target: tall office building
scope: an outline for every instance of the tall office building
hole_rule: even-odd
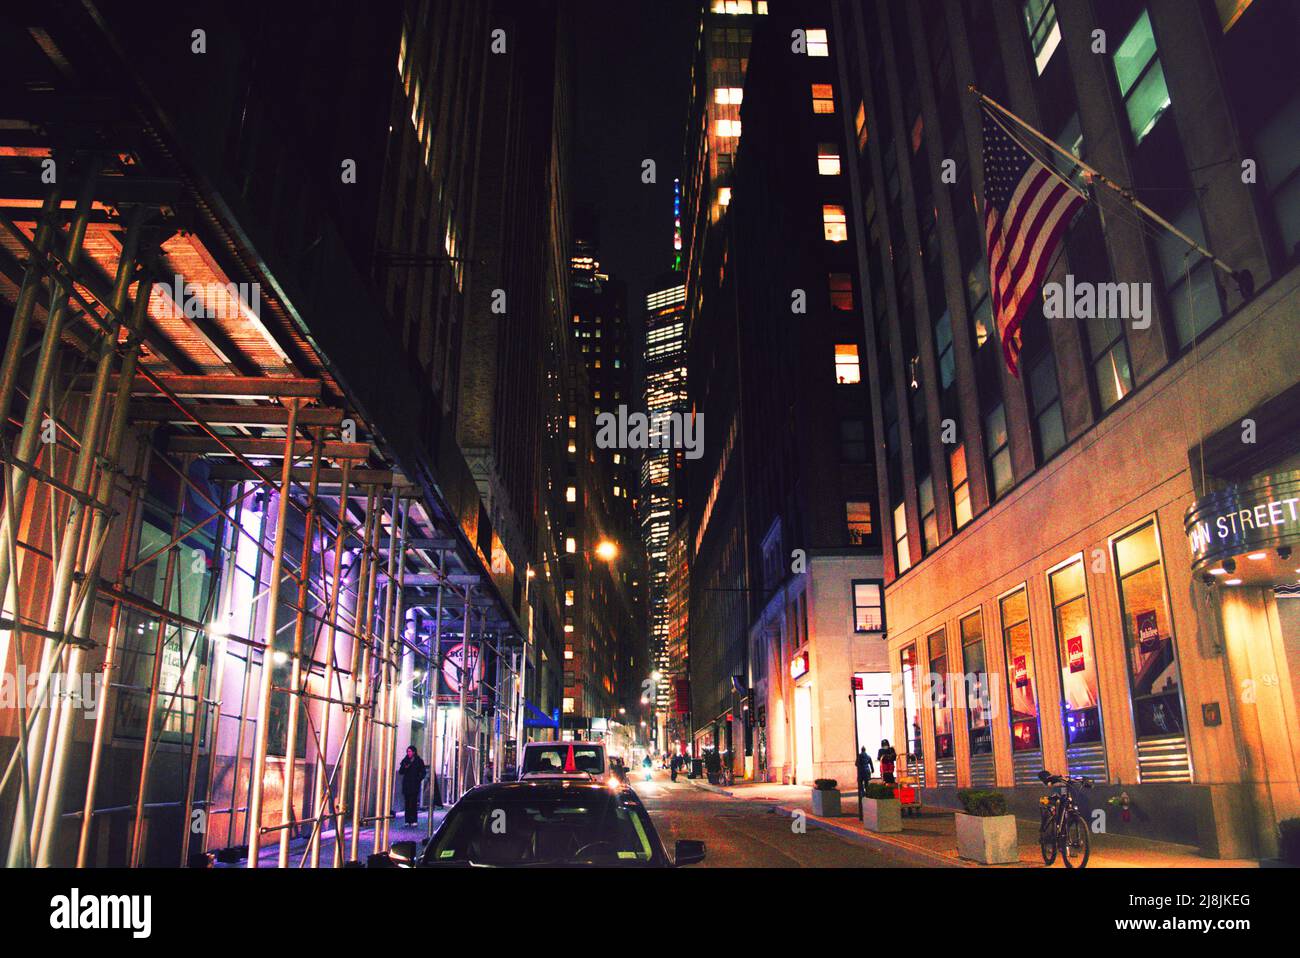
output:
[[[564,727],[575,735],[613,734],[618,724],[638,723],[640,684],[648,673],[642,595],[644,575],[643,546],[636,518],[637,449],[603,448],[595,443],[595,417],[634,405],[634,362],[638,339],[628,321],[626,284],[602,271],[596,240],[596,224],[589,215],[577,218],[570,268],[570,322],[568,326],[571,386],[568,402],[571,417],[566,452],[567,463],[563,487],[566,542],[564,594],[565,666]]]
[[[668,654],[670,616],[669,601],[670,581],[669,538],[679,524],[683,491],[680,479],[682,450],[652,447],[642,454],[640,514],[649,585],[650,650],[653,668],[660,675],[655,692],[656,729],[662,732],[668,706],[668,691],[674,670]],[[646,297],[642,365],[642,392],[645,411],[653,422],[686,412],[685,321],[685,290],[682,273],[673,271],[658,277]],[[677,208],[681,197],[675,190],[674,203]]]
[[[909,770],[926,778],[928,802],[955,804],[957,787],[997,785],[1020,814],[1032,814],[1038,770],[1095,777],[1092,807],[1118,801],[1134,815],[1107,814],[1106,830],[1199,845],[1207,856],[1276,855],[1277,822],[1300,813],[1297,785],[1300,600],[1296,598],[1297,435],[1300,184],[1300,80],[1293,63],[1300,23],[1294,3],[1155,0],[889,3],[836,1],[835,12],[856,245],[868,295],[861,306],[875,433],[884,439],[877,461],[890,665],[903,695],[894,704],[894,734]],[[1099,184],[1069,227],[1043,287],[1074,299],[1122,284],[1146,303],[1123,312],[1049,308],[1040,294],[1024,317],[1018,377],[1003,362],[985,262],[981,117],[971,84],[1073,154],[1060,168],[1069,177],[1076,157],[1115,181],[1254,282],[1240,282]]]
[[[768,3],[710,1],[702,6],[693,64],[685,135],[682,186],[683,271],[685,275],[686,346],[691,377],[688,402],[692,409],[703,409],[707,394],[722,395],[736,386],[735,351],[713,350],[717,335],[735,339],[732,305],[723,302],[720,291],[725,254],[722,226],[731,197],[732,168],[742,132],[741,111],[750,44],[755,26],[767,17]],[[728,473],[735,436],[735,420],[705,419],[705,457],[690,463],[688,562],[690,569],[689,669],[692,722],[697,725],[725,715],[734,702],[731,677],[745,672],[743,542],[734,536],[704,542],[701,534],[719,501],[726,513],[719,527],[736,530],[744,526],[737,511],[740,496],[718,494],[725,484],[729,490],[739,471]]]

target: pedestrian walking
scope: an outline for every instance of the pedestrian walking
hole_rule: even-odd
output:
[[[895,783],[894,771],[897,757],[896,752],[887,739],[883,739],[877,757],[883,782],[890,785]]]
[[[870,781],[874,773],[874,764],[872,759],[863,745],[856,759],[858,786],[859,794],[862,794],[866,786]]]
[[[398,773],[401,778],[404,803],[405,821],[407,825],[418,825],[418,814],[420,790],[426,773],[426,765],[419,755],[414,745],[408,747],[406,754],[399,766]]]

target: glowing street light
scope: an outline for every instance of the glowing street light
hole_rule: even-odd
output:
[[[595,551],[596,555],[601,559],[605,561],[611,561],[617,557],[619,551],[617,545],[609,539],[602,539],[596,546]]]

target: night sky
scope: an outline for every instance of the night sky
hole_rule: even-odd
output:
[[[672,181],[680,174],[690,72],[699,8],[698,0],[623,0],[601,2],[570,0],[570,18],[575,30],[575,121],[572,187],[575,204],[575,228],[587,208],[598,222],[600,259],[605,270],[629,283],[629,315],[636,318],[650,279],[672,266]],[[641,164],[647,157],[657,161],[657,184],[641,183]]]

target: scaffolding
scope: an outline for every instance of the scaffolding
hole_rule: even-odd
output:
[[[257,272],[181,225],[174,184],[124,191],[133,171],[120,155],[50,150],[63,183],[35,189],[0,212],[0,244],[22,271],[9,296],[14,308],[0,370],[3,488],[0,527],[0,676],[17,695],[11,724],[0,723],[0,839],[7,866],[176,865],[243,860],[251,868],[270,847],[280,868],[347,864],[389,847],[399,746],[417,743],[447,786],[428,789],[452,800],[488,777],[499,778],[523,733],[523,633],[449,510],[403,472],[305,337],[287,337],[264,318],[280,305],[246,303],[232,277],[258,279]]]

